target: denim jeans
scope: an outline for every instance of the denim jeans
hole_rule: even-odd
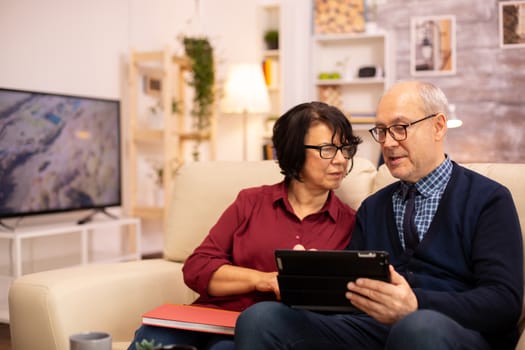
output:
[[[239,350],[280,349],[310,350],[319,349],[363,349],[414,350],[473,349],[480,350],[491,349],[484,338],[477,332],[465,328],[443,314],[429,310],[418,310],[399,321],[391,327],[380,323],[365,314],[335,314],[331,315],[293,309],[279,302],[262,302],[252,306],[240,314],[237,321],[235,335],[235,348]]]

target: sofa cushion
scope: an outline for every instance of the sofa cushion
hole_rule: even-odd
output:
[[[397,179],[393,177],[387,167],[383,163],[378,169],[378,171],[376,177],[374,178],[372,192],[370,193],[374,193],[380,189],[396,181],[397,181]]]
[[[170,215],[164,235],[164,257],[169,260],[184,261],[194,249],[203,239],[222,213],[234,200],[238,192],[243,188],[278,182],[283,178],[277,164],[273,161],[233,162],[222,161],[213,161],[209,162],[197,162],[185,163],[177,172],[174,183],[174,191],[168,211]],[[213,192],[213,196],[208,195]]]
[[[343,201],[356,210],[358,209],[362,202],[372,191],[374,179],[376,175],[377,171],[376,167],[368,160],[364,158],[354,157],[354,166],[350,173],[344,180],[339,188],[335,192]]]

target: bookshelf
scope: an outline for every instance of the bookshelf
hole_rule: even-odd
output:
[[[389,88],[394,80],[395,70],[390,57],[392,44],[391,34],[380,30],[372,32],[333,34],[317,34],[312,36],[312,81],[316,94],[316,98],[339,107],[349,118],[356,132],[365,141],[359,146],[358,155],[375,163],[379,160],[380,146],[372,140],[367,131],[375,124],[375,111],[379,100],[385,90]],[[362,68],[375,70],[375,75],[362,77],[359,73]]]
[[[268,31],[277,31],[280,39],[281,33],[280,29],[281,27],[280,0],[262,0],[258,3],[260,16],[259,32],[262,50],[261,51],[261,57],[262,67],[264,74],[270,99],[271,110],[264,124],[264,134],[262,142],[262,159],[273,159],[273,150],[271,140],[273,122],[282,114],[282,77],[281,52],[279,43],[276,47],[269,47],[264,39],[265,35]]]

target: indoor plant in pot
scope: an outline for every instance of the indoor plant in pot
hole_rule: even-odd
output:
[[[197,350],[194,346],[188,345],[163,345],[159,343],[157,343],[153,340],[149,341],[144,339],[140,343],[136,342],[135,344],[136,350]]]
[[[275,50],[279,48],[279,33],[277,30],[271,29],[272,30],[267,30],[264,35],[264,40],[266,44],[267,49],[270,50]]]

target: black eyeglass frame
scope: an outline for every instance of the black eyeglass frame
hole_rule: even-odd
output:
[[[371,135],[376,142],[380,143],[384,143],[386,140],[386,132],[396,141],[402,141],[406,140],[408,135],[407,128],[413,125],[423,121],[437,116],[440,113],[435,113],[424,117],[418,120],[405,124],[395,124],[388,127],[375,127],[368,130]],[[398,138],[390,129],[395,127],[402,127],[404,130],[404,137]],[[378,130],[383,130],[385,135],[385,139],[383,141],[379,141],[378,136]]]
[[[338,151],[342,151],[341,152],[344,158],[348,160],[353,158],[355,155],[357,151],[357,147],[355,145],[349,144],[345,145],[337,146],[333,144],[326,144],[324,145],[319,146],[313,145],[305,145],[303,146],[307,149],[318,149],[320,158],[325,159],[332,159],[336,156]],[[336,149],[333,156],[331,157],[323,157],[322,153],[322,149],[326,147],[334,148]],[[349,148],[351,152],[349,157],[346,157],[343,152],[343,148],[347,148],[348,147]]]

